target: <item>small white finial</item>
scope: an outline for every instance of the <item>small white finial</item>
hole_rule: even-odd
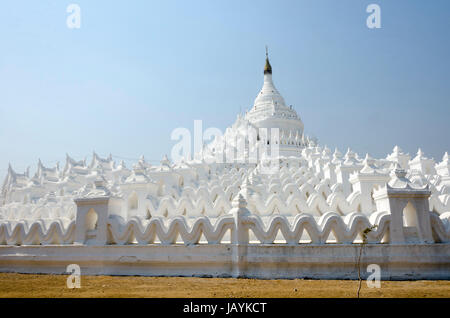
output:
[[[235,208],[245,208],[247,206],[247,202],[243,195],[239,192],[237,196],[235,198],[232,203],[232,207]]]
[[[421,148],[418,148],[417,156],[422,157],[423,155],[423,150],[422,152]]]
[[[399,178],[405,178],[405,177],[407,173],[404,169],[403,170],[398,162],[395,163],[394,171],[393,171],[395,175]]]

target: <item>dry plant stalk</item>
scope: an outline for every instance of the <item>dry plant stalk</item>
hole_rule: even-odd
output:
[[[364,229],[364,230],[362,233],[362,242],[360,245],[360,251],[357,264],[358,270],[358,274],[359,286],[357,292],[357,298],[360,298],[360,293],[362,281],[361,274],[361,264],[360,262],[364,245],[367,244],[367,234],[373,230],[378,226],[376,225],[374,225],[369,228]]]

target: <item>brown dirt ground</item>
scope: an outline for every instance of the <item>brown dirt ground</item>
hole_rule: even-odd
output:
[[[273,280],[218,278],[171,277],[134,277],[112,276],[81,276],[81,289],[68,289],[66,285],[67,275],[45,275],[0,273],[0,297],[42,297],[47,298],[66,297],[149,297],[164,298],[168,297],[181,298],[253,298],[289,298],[293,297],[298,298],[322,297],[345,298],[356,297],[359,282],[354,280]],[[450,281],[382,281],[380,289],[369,289],[363,280],[360,296],[361,298],[368,297],[439,297],[450,298]]]

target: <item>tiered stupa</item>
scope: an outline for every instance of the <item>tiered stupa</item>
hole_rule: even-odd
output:
[[[274,128],[279,128],[280,144],[280,155],[287,156],[291,155],[298,156],[299,150],[304,145],[302,141],[304,125],[292,106],[287,106],[283,98],[274,85],[272,78],[272,68],[266,51],[266,63],[264,69],[264,83],[262,89],[258,94],[250,111],[245,115],[245,119],[257,128],[265,128],[269,129]]]

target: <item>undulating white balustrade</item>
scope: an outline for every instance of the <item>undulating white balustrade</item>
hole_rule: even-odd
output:
[[[14,223],[16,224],[6,223],[0,224],[0,245],[38,245],[73,244],[76,224],[74,220],[66,224],[60,220],[55,220],[48,224],[48,223],[38,220],[30,224],[25,221]]]
[[[290,218],[282,215],[273,215],[265,218],[251,213],[240,220],[246,226],[240,229],[249,233],[249,243],[273,244],[282,241],[289,245],[302,244],[302,238],[307,234],[312,244],[325,244],[330,242],[330,234],[334,237],[333,243],[342,244],[360,243],[362,231],[375,225],[374,229],[367,234],[367,240],[368,244],[383,243],[389,243],[389,229],[391,217],[388,212],[375,212],[370,217],[356,212],[349,214],[344,217],[334,212],[326,212],[319,219],[309,214],[302,213]],[[148,220],[135,217],[126,222],[115,216],[110,216],[107,223],[108,243],[121,245],[134,244],[142,245],[151,244],[162,244],[167,245],[179,243],[187,245],[198,244],[203,236],[206,244],[221,244],[236,227],[235,220],[231,213],[217,218],[204,217],[190,218],[179,216],[170,218],[154,217]],[[0,245],[32,245],[73,244],[76,225],[76,221],[69,221],[56,220],[50,223],[39,220],[30,223],[24,220],[16,223],[0,223]],[[432,230],[436,241],[441,242],[450,242],[450,213],[441,215],[430,213]],[[90,240],[85,240],[88,245]]]

